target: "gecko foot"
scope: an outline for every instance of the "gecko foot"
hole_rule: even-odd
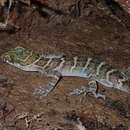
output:
[[[43,86],[39,86],[41,87],[36,88],[33,93],[33,95],[38,96],[44,97],[48,96],[49,92],[47,91],[48,90],[43,87]]]
[[[71,93],[70,91],[69,95],[74,95],[78,96],[85,93],[86,92],[86,88],[87,87],[83,86],[79,89],[74,89]]]

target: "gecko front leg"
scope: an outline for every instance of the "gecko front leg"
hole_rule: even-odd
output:
[[[48,95],[52,90],[53,92],[53,90],[56,86],[60,80],[62,78],[61,73],[60,73],[57,71],[52,70],[47,72],[45,73],[47,73],[47,77],[48,77],[52,78],[46,86],[40,86],[40,87],[35,89],[33,93],[34,95],[43,96],[48,96]]]

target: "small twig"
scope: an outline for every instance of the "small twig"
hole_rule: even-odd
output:
[[[8,14],[10,14],[10,10],[13,2],[13,0],[9,0],[9,4],[7,12],[7,16],[5,22],[6,23],[2,23],[1,21],[0,25],[0,29],[4,30],[5,29],[6,29],[8,24],[10,15]]]

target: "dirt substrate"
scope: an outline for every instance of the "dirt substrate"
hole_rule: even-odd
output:
[[[86,126],[86,130],[130,130],[130,96],[127,94],[117,90],[107,88],[100,85],[100,92],[107,96],[106,100],[96,99],[92,95],[82,96],[68,96],[69,92],[87,83],[86,79],[70,77],[64,77],[54,90],[46,97],[40,99],[32,94],[34,89],[39,86],[46,84],[48,80],[47,77],[37,73],[25,72],[4,63],[0,62],[0,74],[8,77],[10,85],[5,84],[0,86],[0,94],[1,98],[0,105],[0,130],[84,130]],[[101,11],[93,10],[91,13],[85,12],[89,14],[74,18],[69,17],[71,16],[55,16],[48,20],[40,16],[38,12],[28,7],[24,7],[24,13],[21,14],[16,24],[21,27],[21,30],[15,33],[0,32],[0,55],[9,49],[17,46],[21,46],[32,49],[36,51],[51,52],[62,52],[68,56],[78,55],[95,56],[120,69],[125,70],[130,64],[130,32],[126,29],[124,25],[115,18]],[[4,82],[8,80],[4,80]]]

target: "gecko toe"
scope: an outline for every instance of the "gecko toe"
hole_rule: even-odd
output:
[[[86,92],[86,88],[87,87],[83,86],[82,87],[78,89],[74,89],[73,91],[68,94],[70,95],[76,95],[77,96],[82,94]]]
[[[45,88],[41,86],[37,88],[36,88],[33,93],[33,95],[37,96],[41,96],[44,97],[48,96],[48,91],[47,93],[46,89],[43,89]]]

